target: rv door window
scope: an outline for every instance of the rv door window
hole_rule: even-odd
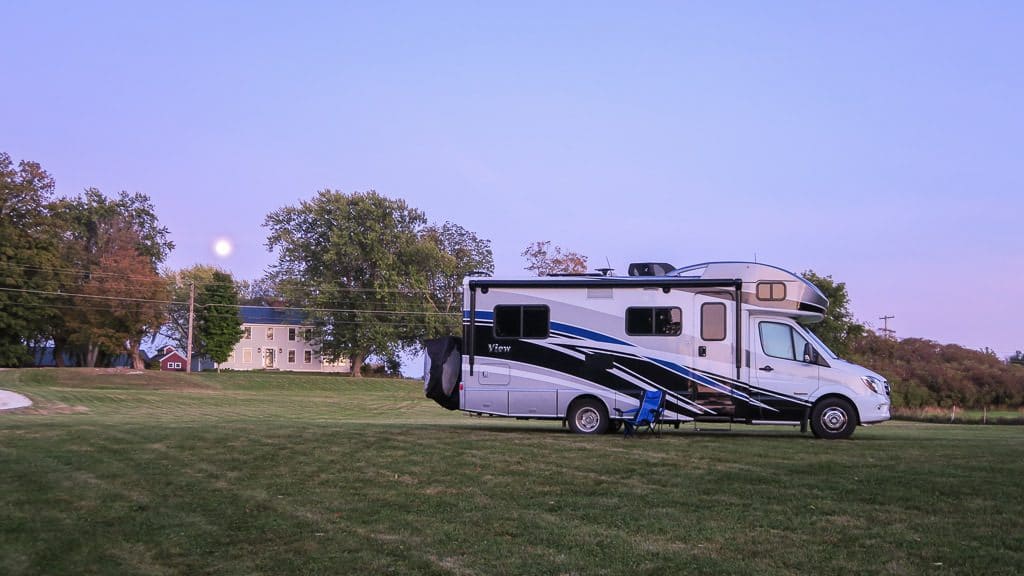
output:
[[[497,338],[532,338],[539,339],[548,337],[549,331],[550,309],[546,306],[539,305],[507,306],[502,305],[494,307],[494,333]]]
[[[626,333],[630,335],[642,335],[677,336],[681,333],[682,317],[681,309],[677,307],[631,307],[626,310]]]
[[[704,303],[701,308],[701,338],[706,341],[720,341],[726,339],[726,305],[723,303]]]

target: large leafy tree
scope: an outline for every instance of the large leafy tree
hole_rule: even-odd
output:
[[[347,194],[339,191],[323,190],[311,200],[277,210],[267,216],[263,225],[269,229],[267,248],[277,251],[278,261],[270,270],[272,279],[293,304],[308,308],[316,327],[315,340],[319,342],[322,354],[327,360],[350,359],[353,375],[359,376],[366,356],[394,358],[399,351],[417,346],[422,338],[438,331],[443,319],[425,296],[431,294],[430,271],[443,260],[437,245],[424,239],[421,232],[426,223],[425,215],[402,200],[388,198],[373,191]]]
[[[160,225],[152,201],[144,194],[123,192],[115,198],[108,198],[97,189],[89,188],[79,197],[60,199],[49,206],[60,241],[61,260],[64,264],[60,287],[61,291],[68,294],[88,293],[92,302],[107,300],[111,302],[125,301],[128,286],[112,281],[118,277],[129,280],[138,279],[137,295],[148,295],[145,299],[157,302],[169,298],[156,272],[174,245],[167,239],[168,229]],[[137,323],[129,330],[116,325],[129,319],[101,313],[92,313],[101,306],[83,304],[60,315],[49,325],[49,336],[54,342],[56,359],[60,362],[67,346],[88,366],[94,366],[101,354],[118,352],[110,342],[111,334],[133,332],[124,342],[134,359],[138,358],[138,343],[142,337],[153,332],[162,323],[147,313],[136,316]],[[151,288],[153,282],[161,284],[161,289]]]
[[[451,221],[440,225],[432,225],[425,228],[421,234],[423,238],[435,245],[441,254],[440,262],[433,268],[427,269],[431,291],[429,296],[435,310],[443,315],[443,331],[449,334],[458,333],[461,327],[462,287],[463,278],[473,273],[493,274],[494,268],[493,254],[488,240],[479,238],[476,234]]]
[[[45,293],[56,290],[57,243],[46,208],[54,188],[54,180],[38,163],[22,160],[16,167],[8,154],[0,152],[0,366],[17,366],[29,360],[26,342],[45,338],[46,327],[59,313],[58,303]]]
[[[151,259],[138,251],[139,236],[127,222],[114,219],[97,243],[92,264],[87,278],[79,289],[80,295],[75,297],[77,314],[73,315],[69,324],[71,331],[70,341],[84,348],[87,366],[94,366],[100,353],[114,355],[127,352],[135,369],[146,368],[139,352],[144,337],[155,335],[165,320],[168,294],[165,283],[156,270]]]
[[[829,299],[829,305],[824,319],[820,322],[810,325],[809,328],[827,345],[838,354],[844,355],[849,353],[853,340],[864,333],[864,327],[854,319],[849,309],[850,299],[845,283],[834,281],[831,276],[820,276],[812,270],[807,270],[801,274],[807,280],[816,286]]]
[[[546,276],[552,274],[578,274],[587,272],[587,257],[574,251],[564,249],[559,246],[552,247],[550,241],[539,241],[531,244],[520,254],[527,259],[526,270],[533,272],[538,276]]]

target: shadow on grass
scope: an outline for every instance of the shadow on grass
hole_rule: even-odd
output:
[[[503,423],[496,418],[494,422],[483,421],[443,424],[425,424],[416,426],[434,429],[461,430],[500,434],[551,436],[563,435],[575,438],[587,438],[587,435],[576,435],[556,421],[545,423],[534,422],[528,423],[518,423],[514,421]],[[724,429],[695,429],[685,426],[678,429],[667,427],[662,430],[661,439],[686,438],[728,438],[732,439],[755,438],[816,439],[809,432],[802,434],[798,430],[756,429],[741,424],[742,428]],[[607,437],[622,437],[623,433],[619,431],[596,436],[600,438]],[[633,439],[644,441],[648,439],[656,440],[660,437],[649,437],[645,433]],[[864,439],[872,441],[878,438],[870,437]]]

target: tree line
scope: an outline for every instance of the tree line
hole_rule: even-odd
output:
[[[888,338],[875,333],[854,319],[849,310],[850,299],[845,284],[809,270],[803,273],[804,278],[817,286],[830,301],[825,320],[808,326],[820,339],[841,356],[873,370],[886,377],[890,383],[893,408],[917,409],[930,406],[976,408],[997,406],[1018,407],[1024,405],[1024,356],[1020,352],[1003,361],[990,350],[973,350],[954,344],[942,344],[922,338]]]
[[[194,296],[193,346],[195,353],[223,363],[241,336],[239,310],[243,304],[272,304],[301,310],[312,327],[311,339],[326,360],[349,359],[355,376],[370,355],[395,364],[397,356],[430,336],[456,333],[461,327],[461,280],[472,272],[493,273],[493,258],[489,241],[452,222],[430,222],[422,211],[373,191],[350,193],[324,189],[311,199],[266,215],[267,249],[277,251],[278,259],[264,279],[238,282],[228,272],[201,264],[181,270],[160,269],[174,247],[148,195],[122,192],[112,198],[91,187],[76,197],[55,198],[53,178],[35,161],[14,162],[7,153],[0,153],[0,366],[21,366],[33,363],[33,349],[52,347],[56,365],[97,366],[116,355],[127,354],[136,368],[143,368],[142,343],[163,334],[184,349],[188,343],[188,299]]]

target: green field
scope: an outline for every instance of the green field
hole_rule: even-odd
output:
[[[624,440],[620,436],[584,437],[568,434],[557,424],[482,418],[447,412],[423,397],[420,382],[252,373],[186,375],[54,369],[0,372],[0,388],[22,392],[37,402],[32,408],[0,414],[0,574],[378,574],[1021,574],[1024,568],[1024,428],[1016,426],[957,426],[894,422],[858,430],[851,441],[818,441],[789,428],[736,428],[728,432],[667,431],[661,439]]]

